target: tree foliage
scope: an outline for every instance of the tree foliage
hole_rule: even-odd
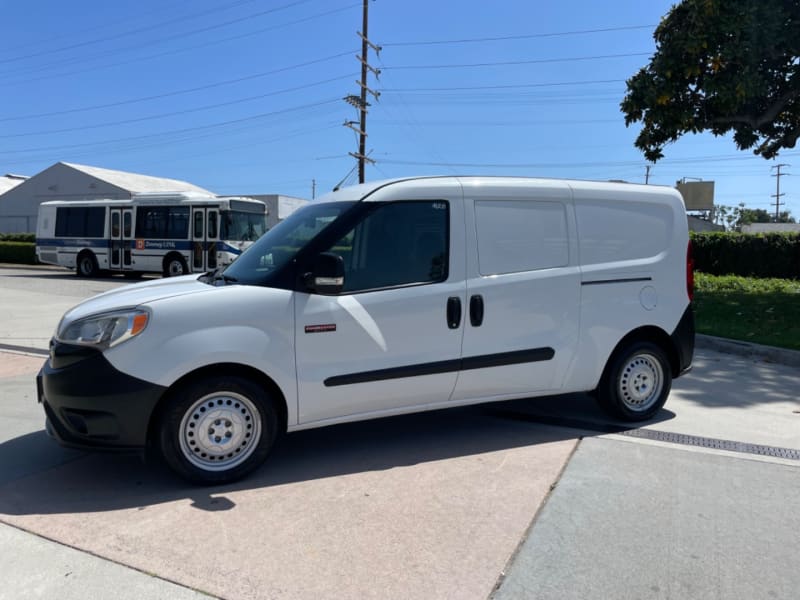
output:
[[[765,158],[774,158],[782,148],[794,148],[800,134],[800,0],[684,0],[672,7],[655,31],[656,51],[648,64],[627,81],[627,92],[621,104],[627,126],[642,121],[642,128],[634,144],[653,162],[663,157],[662,148],[685,134],[709,131],[717,136],[731,132],[738,149],[749,149]]]
[[[777,221],[774,214],[762,208],[751,209],[745,207],[744,203],[740,203],[738,206],[734,207],[722,205],[715,206],[714,215],[714,223],[725,226],[728,231],[741,231],[742,226],[754,223],[795,223],[796,221],[789,211],[780,211]]]

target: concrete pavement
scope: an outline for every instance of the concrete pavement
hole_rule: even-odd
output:
[[[577,450],[493,598],[497,600],[539,598],[571,600],[579,598],[650,599],[796,599],[800,588],[798,553],[800,468],[710,454],[692,454],[677,448],[658,447],[606,439],[585,439]]]
[[[145,465],[135,457],[92,454],[63,450],[46,438],[32,380],[44,357],[5,352],[0,346],[0,541],[0,597],[64,598],[83,586],[89,597],[127,597],[111,589],[136,589],[136,598],[195,597],[194,589],[226,599],[275,598],[556,598],[796,598],[797,588],[799,461],[658,442],[603,432],[613,427],[588,396],[578,395],[500,403],[301,432],[286,437],[266,465],[243,483],[219,488],[189,488],[159,466]],[[698,352],[693,373],[676,381],[665,410],[644,429],[800,449],[799,369],[703,349]],[[128,283],[123,280],[80,280],[66,274],[39,272],[28,280],[22,269],[12,278],[0,267],[0,315],[14,308],[14,319],[0,318],[0,342],[43,351],[65,304],[71,305],[86,295]],[[82,586],[70,588],[75,573]]]

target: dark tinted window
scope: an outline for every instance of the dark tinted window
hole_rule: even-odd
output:
[[[141,238],[166,239],[187,239],[189,226],[189,207],[171,206],[139,206],[137,210],[136,223],[136,237]]]
[[[103,237],[104,233],[105,215],[105,207],[58,207],[56,213],[56,226],[55,231],[57,236],[72,237]]]
[[[344,292],[353,292],[412,284],[440,282],[448,276],[449,205],[442,201],[415,201],[394,203],[379,206],[328,250],[343,256],[345,265],[345,281]]]

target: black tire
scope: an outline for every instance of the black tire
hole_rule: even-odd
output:
[[[164,258],[162,277],[168,277],[179,276],[189,274],[188,266],[185,260],[181,255],[173,253]]]
[[[217,376],[200,379],[177,390],[167,399],[168,405],[161,415],[158,425],[158,445],[162,455],[171,469],[184,478],[194,483],[209,485],[227,483],[240,479],[263,463],[270,451],[278,434],[278,419],[274,404],[267,392],[250,380],[236,376]]]
[[[621,348],[611,358],[597,390],[597,399],[600,405],[607,413],[616,418],[631,422],[643,421],[651,418],[662,408],[671,390],[672,376],[671,366],[663,349],[652,342],[638,341]]]
[[[96,257],[91,251],[85,250],[78,255],[76,263],[76,275],[79,277],[84,277],[89,278],[98,276],[100,272]]]

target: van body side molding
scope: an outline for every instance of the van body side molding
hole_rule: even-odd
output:
[[[598,285],[605,284],[622,283],[637,282],[652,281],[652,277],[647,277],[625,278],[614,279],[598,280],[585,281],[581,282],[581,285]]]
[[[555,353],[554,349],[549,347],[530,349],[441,361],[356,373],[333,376],[324,380],[324,386],[330,387],[419,376],[485,368],[551,360]]]

